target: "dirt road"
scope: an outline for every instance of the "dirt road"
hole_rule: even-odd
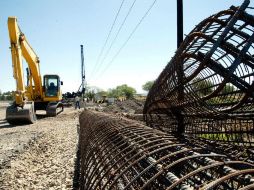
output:
[[[54,118],[46,118],[42,116],[39,116],[39,120],[34,124],[21,126],[11,126],[4,120],[5,114],[5,110],[2,105],[0,109],[0,189],[68,189],[72,189],[72,181],[74,170],[74,162],[76,154],[78,114],[82,111],[77,111],[72,108],[66,108],[64,112]]]

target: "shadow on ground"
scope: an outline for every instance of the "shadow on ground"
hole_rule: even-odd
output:
[[[5,119],[1,119],[0,122],[0,129],[8,128],[12,128],[17,126],[16,125],[12,125],[8,123]]]
[[[12,128],[21,126],[28,125],[27,123],[23,123],[15,124],[16,125],[12,124],[9,124],[6,119],[0,119],[0,130],[6,128]],[[36,114],[37,120],[39,120],[43,119],[47,117],[46,114]]]
[[[81,160],[80,152],[80,148],[79,137],[78,139],[78,143],[76,149],[77,149],[76,154],[75,162],[74,165],[74,169],[73,184],[73,190],[78,190],[80,187],[80,182],[79,184],[80,178],[80,167],[81,167],[80,163],[81,165],[80,160],[81,162],[80,158]]]

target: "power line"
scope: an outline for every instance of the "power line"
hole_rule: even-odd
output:
[[[102,48],[98,57],[96,63],[92,72],[91,75],[92,76],[96,70],[96,69],[98,66],[99,61],[103,53],[107,43],[114,27],[120,12],[122,8],[123,4],[125,0],[122,0],[122,1],[115,17],[110,29],[106,39],[103,46],[102,47]]]
[[[157,1],[158,0],[154,0],[153,2],[145,13],[135,27],[128,37],[127,39],[120,48],[110,61],[108,63],[105,68],[100,74],[99,76],[103,75],[105,72],[114,61],[120,53],[125,46],[126,46],[128,42],[136,31],[146,17],[153,7]],[[96,80],[98,78],[97,76]]]
[[[109,47],[104,56],[102,60],[99,65],[103,65],[103,64],[107,57],[109,53],[117,38],[124,25],[125,24],[127,19],[131,12],[131,11],[133,8],[136,2],[136,0],[134,0],[127,13],[117,32]],[[96,75],[96,73],[93,74]],[[99,71],[99,68],[98,69]]]

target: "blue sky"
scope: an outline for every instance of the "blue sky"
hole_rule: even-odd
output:
[[[147,81],[156,79],[173,55],[176,50],[176,0],[158,0],[149,14],[142,23],[128,43],[115,60],[107,67],[112,58],[126,40],[130,33],[153,1],[154,0],[137,0],[135,5],[110,52],[105,60],[95,72],[95,74],[91,75],[116,13],[121,3],[121,0],[30,0],[0,0],[0,89],[3,91],[15,90],[15,82],[12,76],[12,69],[9,39],[7,27],[7,20],[8,16],[17,16],[19,25],[22,31],[39,57],[41,62],[41,74],[59,74],[64,83],[63,88],[63,92],[70,91],[76,91],[81,83],[80,68],[80,44],[84,44],[86,73],[88,85],[96,86],[105,90],[116,87],[118,85],[127,84],[137,89],[138,92],[142,92],[142,85]],[[232,5],[239,5],[243,2],[239,0],[184,0],[184,33],[187,34],[202,20],[211,15],[221,10],[229,8]],[[125,0],[114,29],[105,50],[108,48],[128,9],[134,0]],[[253,1],[250,6],[254,6]]]

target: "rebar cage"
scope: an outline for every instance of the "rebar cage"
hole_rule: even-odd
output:
[[[165,189],[185,190],[202,189],[216,189],[220,190],[231,189],[241,189],[241,190],[254,188],[254,165],[250,163],[242,161],[233,161],[223,154],[214,153],[205,148],[199,148],[190,144],[182,143],[172,135],[143,125],[136,121],[122,118],[103,113],[88,111],[84,111],[80,116],[80,140],[81,168],[80,189],[90,190],[101,189],[133,190],[138,189],[142,190]]]
[[[151,127],[157,128],[170,133],[185,134],[194,136],[200,138],[247,146],[249,147],[254,145],[254,116],[254,48],[253,44],[254,40],[254,18],[250,13],[251,9],[248,8],[249,0],[245,0],[243,4],[239,7],[232,6],[230,9],[222,11],[204,20],[195,27],[185,39],[177,51],[175,55],[158,77],[148,95],[144,109],[144,118],[147,124]]]

